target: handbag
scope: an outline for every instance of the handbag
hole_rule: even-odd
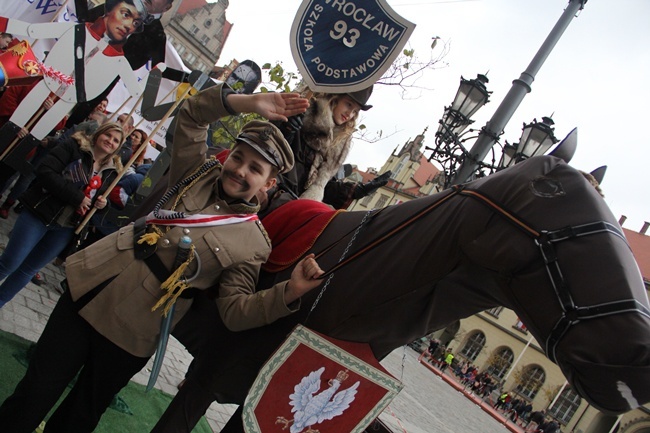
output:
[[[403,388],[403,384],[387,372],[376,359],[369,344],[343,341],[320,334],[301,325],[297,325],[282,344],[261,369],[245,400],[242,417],[245,433],[265,433],[276,432],[289,427],[292,433],[309,431],[362,433]]]

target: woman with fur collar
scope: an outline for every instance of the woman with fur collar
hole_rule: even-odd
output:
[[[340,94],[317,93],[312,96],[309,109],[304,115],[296,116],[279,125],[296,156],[296,164],[293,170],[281,178],[282,186],[301,198],[322,201],[338,208],[335,193],[328,185],[341,167],[349,152],[353,134],[356,130],[356,122],[360,111],[365,111],[371,108],[367,103],[372,93],[373,86],[360,91]],[[349,191],[349,186],[344,186],[341,182],[341,187]],[[310,92],[306,87],[302,93]],[[328,190],[326,195],[326,185]]]
[[[123,140],[123,131],[120,125],[111,122],[100,126],[91,138],[80,132],[73,134],[70,138],[51,150],[38,166],[36,178],[20,199],[24,207],[15,224],[7,246],[0,259],[0,280],[5,280],[0,286],[0,308],[9,301],[29,282],[33,275],[61,253],[73,238],[75,229],[81,217],[92,207],[103,209],[108,202],[102,194],[121,169],[118,152]],[[92,190],[88,187],[96,176],[101,179],[101,186]]]

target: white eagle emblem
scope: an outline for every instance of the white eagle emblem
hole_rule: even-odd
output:
[[[310,427],[314,425],[341,415],[350,405],[354,401],[360,381],[358,381],[348,389],[337,392],[341,385],[348,377],[348,370],[340,371],[335,378],[328,381],[329,388],[315,395],[321,388],[321,375],[326,368],[322,367],[302,379],[294,388],[294,392],[290,396],[290,403],[293,407],[291,411],[294,415],[294,419],[290,420],[280,416],[276,420],[276,424],[283,424],[283,431],[289,427],[290,433],[300,433],[306,428],[305,433],[320,433]]]

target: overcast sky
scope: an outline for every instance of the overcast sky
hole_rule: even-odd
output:
[[[552,114],[557,138],[561,139],[577,126],[579,146],[571,165],[588,172],[607,164],[607,173],[602,186],[615,217],[627,216],[626,228],[639,232],[644,221],[650,221],[650,193],[645,173],[650,169],[649,109],[650,91],[650,0],[590,0],[572,22],[536,76],[531,92],[525,98],[507,126],[501,140],[518,141],[523,124]],[[428,57],[432,36],[438,36],[449,45],[450,51],[444,59],[447,66],[427,73],[416,84],[429,90],[410,93],[408,100],[401,100],[397,88],[377,85],[370,102],[375,107],[362,115],[362,121],[371,132],[381,130],[390,137],[377,143],[356,141],[347,161],[365,169],[371,167],[380,168],[393,150],[429,127],[424,143],[432,147],[437,124],[445,106],[450,104],[458,88],[460,77],[475,78],[477,73],[486,73],[489,79],[488,90],[493,91],[489,103],[475,115],[474,127],[479,128],[485,125],[507,93],[512,83],[527,67],[568,4],[566,0],[387,0],[392,9],[417,26],[408,43],[423,57]],[[286,69],[297,71],[289,47],[289,32],[300,0],[273,2],[258,0],[239,0],[230,2],[226,17],[234,26],[218,64],[226,64],[231,58],[253,60],[260,64],[281,61]]]

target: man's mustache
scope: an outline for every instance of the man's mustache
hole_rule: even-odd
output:
[[[229,177],[230,177],[234,179],[241,184],[242,189],[246,190],[250,188],[250,184],[244,179],[238,177],[233,171],[224,169],[222,172],[222,176]]]

